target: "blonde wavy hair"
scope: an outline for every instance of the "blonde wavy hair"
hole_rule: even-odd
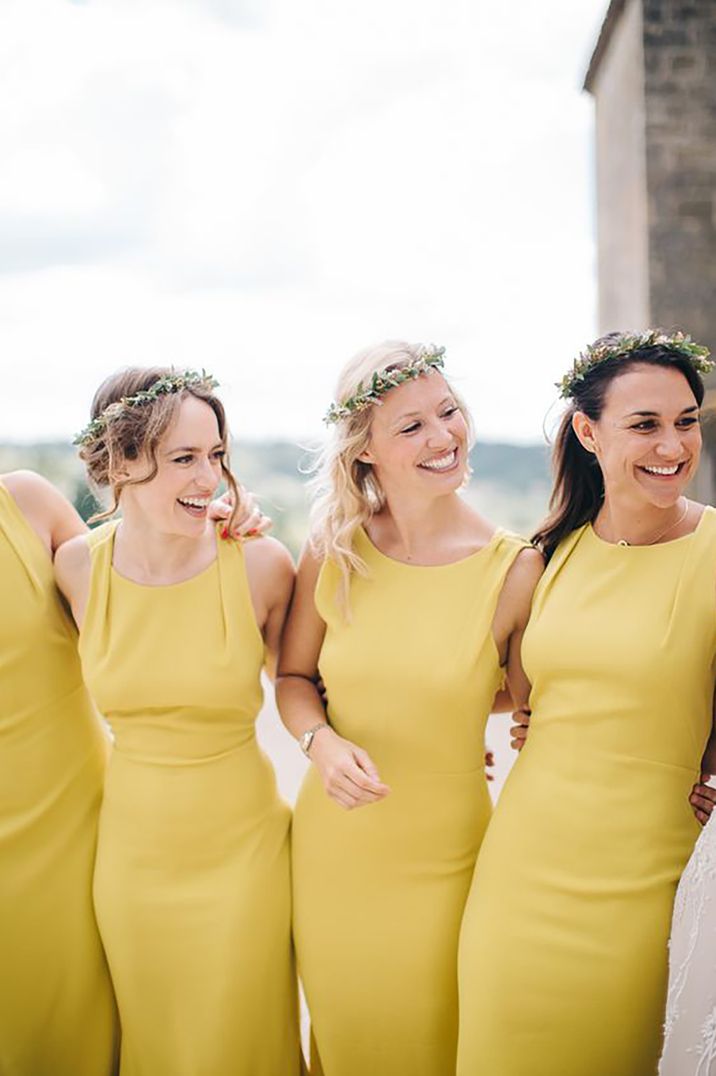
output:
[[[318,452],[310,487],[312,497],[310,544],[315,555],[332,560],[339,569],[342,583],[338,597],[339,603],[348,614],[350,584],[353,573],[367,577],[368,567],[354,549],[355,532],[385,506],[385,496],[372,466],[359,458],[369,446],[373,414],[376,404],[332,425],[326,444]],[[434,351],[426,344],[388,340],[358,352],[344,367],[339,376],[335,394],[336,403],[340,403],[360,392],[376,372],[400,369]],[[465,420],[472,443],[473,423],[468,408],[451,384],[446,382]]]

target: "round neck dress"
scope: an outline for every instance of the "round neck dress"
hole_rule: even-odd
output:
[[[370,573],[352,578],[348,620],[336,601],[341,578],[334,562],[325,561],[317,583],[314,602],[327,627],[318,665],[327,691],[329,720],[336,731],[367,751],[392,791],[384,800],[347,812],[327,797],[316,768],[309,769],[295,807],[293,837],[294,925],[299,968],[311,1014],[313,1037],[311,1072],[332,1076],[443,1076],[454,1071],[457,1039],[457,947],[459,927],[477,853],[492,810],[484,772],[484,727],[503,675],[491,627],[506,574],[525,542],[499,531],[484,548],[459,562],[438,566],[412,566],[384,556],[360,530],[354,542]]]
[[[676,887],[700,829],[688,801],[711,726],[716,646],[716,510],[707,507],[694,533],[654,546],[623,547],[602,541],[588,524],[561,542],[536,590],[532,615],[523,640],[523,662],[532,685],[530,730],[527,743],[506,782],[481,851],[465,915],[460,946],[460,1012],[459,1076],[654,1076],[660,1053],[667,983],[667,942]]]
[[[277,793],[273,768],[255,741],[255,722],[262,700],[263,641],[254,617],[241,543],[217,541],[217,560],[195,577],[170,586],[144,586],[124,578],[111,566],[115,523],[91,533],[91,583],[80,647],[86,682],[115,734],[101,812],[94,888],[97,916],[115,987],[122,1026],[121,1076],[299,1076],[301,1062],[297,1018],[297,994],[290,936],[289,811]]]
[[[92,905],[92,883],[98,819],[108,744],[107,734],[83,684],[75,632],[56,590],[51,559],[8,490],[0,483],[0,840],[0,1073],[7,1076],[109,1076],[116,1071],[118,1032],[112,989]]]

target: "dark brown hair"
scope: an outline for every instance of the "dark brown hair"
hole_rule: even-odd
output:
[[[601,469],[596,456],[581,445],[573,429],[572,420],[578,410],[596,422],[602,414],[608,388],[616,378],[637,366],[644,365],[672,368],[684,375],[700,407],[705,393],[703,380],[687,357],[659,344],[633,350],[626,356],[609,358],[593,366],[575,386],[572,399],[559,425],[552,452],[553,487],[549,505],[549,514],[532,537],[532,541],[549,560],[560,542],[573,530],[595,519],[601,507],[604,495],[604,483]],[[611,333],[597,340],[593,346],[618,342],[623,333]]]
[[[192,384],[176,392],[158,395],[156,399],[133,406],[127,405],[108,415],[97,435],[80,448],[79,455],[85,464],[90,484],[99,491],[111,489],[112,503],[108,510],[92,517],[91,522],[107,519],[117,511],[122,490],[129,485],[148,483],[156,477],[158,471],[157,448],[176,414],[181,401],[189,395],[204,401],[216,416],[221,443],[226,454],[221,461],[222,474],[233,496],[234,508],[226,524],[231,531],[238,511],[240,498],[238,484],[230,468],[228,453],[229,431],[223,404],[209,387],[198,384]],[[107,378],[96,391],[91,408],[91,419],[99,418],[110,405],[149,389],[158,381],[181,371],[159,366],[146,368],[130,367],[119,371]],[[116,477],[123,461],[138,459],[145,456],[149,467],[144,477],[132,479]]]

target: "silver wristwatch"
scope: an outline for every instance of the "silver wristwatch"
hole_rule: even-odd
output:
[[[322,729],[329,727],[326,722],[321,722],[312,727],[302,734],[299,739],[300,748],[307,757],[315,735]]]

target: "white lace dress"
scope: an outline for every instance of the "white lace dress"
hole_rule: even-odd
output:
[[[670,944],[670,967],[664,1049],[659,1069],[660,1076],[716,1076],[716,810],[698,840],[677,891]]]

